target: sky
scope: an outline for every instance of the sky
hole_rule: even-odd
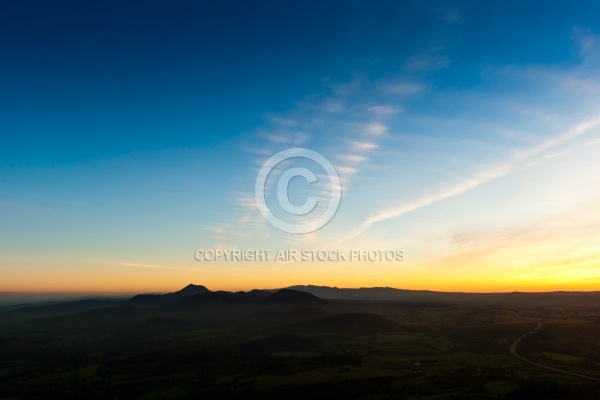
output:
[[[0,292],[136,293],[174,291],[192,282],[216,290],[244,290],[306,284],[351,287],[387,286],[396,288],[478,292],[569,290],[600,290],[600,3],[594,1],[516,2],[474,1],[267,1],[254,3],[239,1],[4,1],[0,8]],[[334,167],[340,179],[341,201],[330,222],[304,235],[281,231],[266,220],[257,202],[256,181],[263,164],[279,152],[296,147],[321,154]],[[288,181],[289,202],[296,207],[311,199],[319,202],[313,213],[320,216],[334,197],[323,166],[298,157],[278,164],[266,180],[264,198],[275,214],[289,222],[307,222],[315,215],[289,216],[274,202],[278,178],[288,168],[314,168],[317,183],[298,176]],[[349,252],[354,251],[402,251],[402,260],[234,260],[198,261],[198,250],[301,251]]]

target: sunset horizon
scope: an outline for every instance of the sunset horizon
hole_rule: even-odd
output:
[[[598,400],[600,392],[600,1],[369,0],[278,1],[134,0],[0,0],[0,399],[39,400],[123,399],[150,400],[178,399],[253,400],[280,399]]]
[[[283,287],[300,283],[344,287],[385,286],[416,290],[487,292],[511,291],[600,290],[600,212],[600,101],[600,32],[590,13],[568,5],[549,7],[474,4],[425,6],[383,2],[380,7],[324,5],[319,15],[297,6],[262,12],[268,6],[240,6],[235,10],[183,2],[173,7],[158,3],[139,9],[133,5],[57,9],[41,4],[33,10],[7,5],[3,20],[3,81],[0,160],[0,244],[1,292],[40,291],[115,292],[169,291],[188,281],[224,290]],[[197,260],[195,254],[205,251],[403,252],[403,259],[327,260]],[[237,25],[213,38],[221,25],[215,21],[237,21]],[[537,13],[536,25],[513,16]],[[126,23],[139,12],[139,27]],[[311,30],[303,29],[302,17],[311,21]]]

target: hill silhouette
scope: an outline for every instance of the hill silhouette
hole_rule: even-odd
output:
[[[190,306],[196,304],[201,304],[205,305],[210,304],[233,304],[242,303],[255,298],[248,295],[244,292],[237,292],[237,293],[225,291],[216,291],[214,292],[201,293],[193,296],[188,296],[182,299],[175,305],[183,305]]]
[[[199,294],[212,292],[203,285],[190,284],[178,291],[166,294],[165,297],[180,297],[191,296]]]
[[[190,284],[178,291],[165,294],[140,294],[132,297],[127,303],[140,307],[157,307],[172,304],[181,299],[201,294],[213,293],[203,285]]]
[[[288,287],[293,290],[306,292],[327,300],[378,301],[388,302],[421,303],[474,304],[499,305],[578,305],[585,306],[593,304],[600,304],[600,292],[596,291],[586,292],[557,291],[553,292],[515,292],[493,293],[440,292],[427,290],[411,290],[386,287],[356,288],[343,288],[309,285],[297,285]]]
[[[88,300],[83,300],[62,302],[54,304],[44,305],[30,305],[18,308],[8,311],[8,313],[14,316],[20,315],[30,317],[38,317],[52,315],[70,314],[87,311],[92,309],[107,308],[122,304],[122,301],[104,299],[100,300],[90,299]]]
[[[282,289],[263,298],[264,302],[271,304],[290,305],[290,304],[297,305],[320,305],[327,304],[328,302],[310,293],[289,289]]]
[[[51,329],[61,326],[79,326],[83,329],[100,325],[98,321],[104,321],[106,329],[128,321],[139,322],[152,317],[167,315],[171,317],[196,318],[201,311],[203,318],[193,324],[207,326],[228,319],[251,325],[261,324],[287,326],[291,324],[306,324],[300,328],[316,330],[320,326],[325,330],[365,329],[370,325],[383,329],[392,329],[392,321],[382,321],[376,316],[369,317],[358,314],[330,317],[337,302],[395,302],[405,304],[446,304],[450,305],[475,304],[485,309],[469,311],[469,317],[485,316],[491,312],[491,306],[502,305],[531,305],[588,306],[600,303],[600,292],[565,292],[525,293],[521,292],[503,293],[472,293],[407,290],[385,287],[351,289],[320,286],[295,286],[274,291],[256,289],[244,292],[212,291],[202,285],[190,284],[180,290],[165,294],[140,294],[128,299],[112,299],[102,298],[31,305],[1,312],[3,324],[26,322],[32,326],[47,326]],[[336,312],[352,312],[357,311],[347,308]]]
[[[165,295],[153,294],[141,294],[134,296],[128,300],[128,304],[138,307],[154,307],[163,306],[171,303],[175,300],[172,298],[166,298]]]

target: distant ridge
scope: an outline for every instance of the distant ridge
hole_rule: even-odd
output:
[[[236,304],[256,301],[264,298],[270,296],[273,292],[255,289],[247,292],[241,291],[237,292],[221,291],[212,291],[202,285],[189,284],[181,290],[165,294],[140,294],[135,296],[128,300],[128,304],[138,307],[189,306],[215,304]],[[298,292],[302,296],[313,296],[304,292]]]
[[[130,304],[143,307],[153,307],[165,305],[173,303],[180,299],[188,298],[189,297],[203,294],[212,293],[209,289],[201,285],[190,284],[178,291],[165,294],[140,294],[132,297],[128,302]]]
[[[443,292],[424,290],[411,290],[386,287],[358,288],[343,288],[309,285],[297,285],[287,288],[292,290],[301,291],[312,294],[322,299],[335,300],[370,301],[390,301],[424,303],[490,304],[515,305],[525,304],[532,305],[571,305],[594,306],[600,305],[600,292],[569,292],[565,291],[545,292],[521,292],[487,293]]]
[[[204,286],[202,285],[188,284],[190,285],[188,285],[182,289],[176,292],[170,293],[164,296],[178,297],[191,296],[204,293],[207,293],[212,292]]]
[[[386,287],[354,288],[344,288],[310,285],[297,285],[279,289],[240,291],[236,292],[222,291],[211,291],[204,285],[190,284],[179,290],[164,294],[139,294],[129,298],[93,298],[71,301],[57,301],[15,305],[0,308],[0,313],[8,313],[15,318],[42,317],[48,315],[67,314],[86,311],[90,309],[112,307],[124,304],[139,308],[176,307],[183,305],[194,306],[194,304],[240,304],[291,305],[311,307],[328,304],[329,300],[340,301],[393,302],[408,303],[506,305],[518,306],[522,305],[581,306],[600,306],[600,291],[585,292],[569,291],[537,292],[476,293],[454,292],[441,292],[426,290],[411,290]]]
[[[318,305],[325,304],[328,302],[312,294],[305,291],[294,290],[290,289],[282,289],[269,295],[262,300],[271,304],[292,304],[296,305],[300,304],[309,305]]]
[[[51,304],[33,304],[8,310],[7,312],[14,315],[37,316],[68,314],[86,311],[92,309],[108,308],[120,305],[122,301],[103,299],[105,300],[88,300],[68,301]]]

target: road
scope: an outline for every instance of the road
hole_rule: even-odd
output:
[[[542,321],[520,316],[521,315],[514,315],[517,317],[523,319],[532,321],[537,323],[535,329],[531,330],[515,340],[511,345],[509,351],[512,356],[522,361],[538,367],[546,369],[555,372],[597,382],[600,382],[600,378],[597,378],[568,371],[538,363],[530,360],[524,357],[518,353],[518,347],[520,343],[523,339],[537,331],[543,327],[543,323]]]

